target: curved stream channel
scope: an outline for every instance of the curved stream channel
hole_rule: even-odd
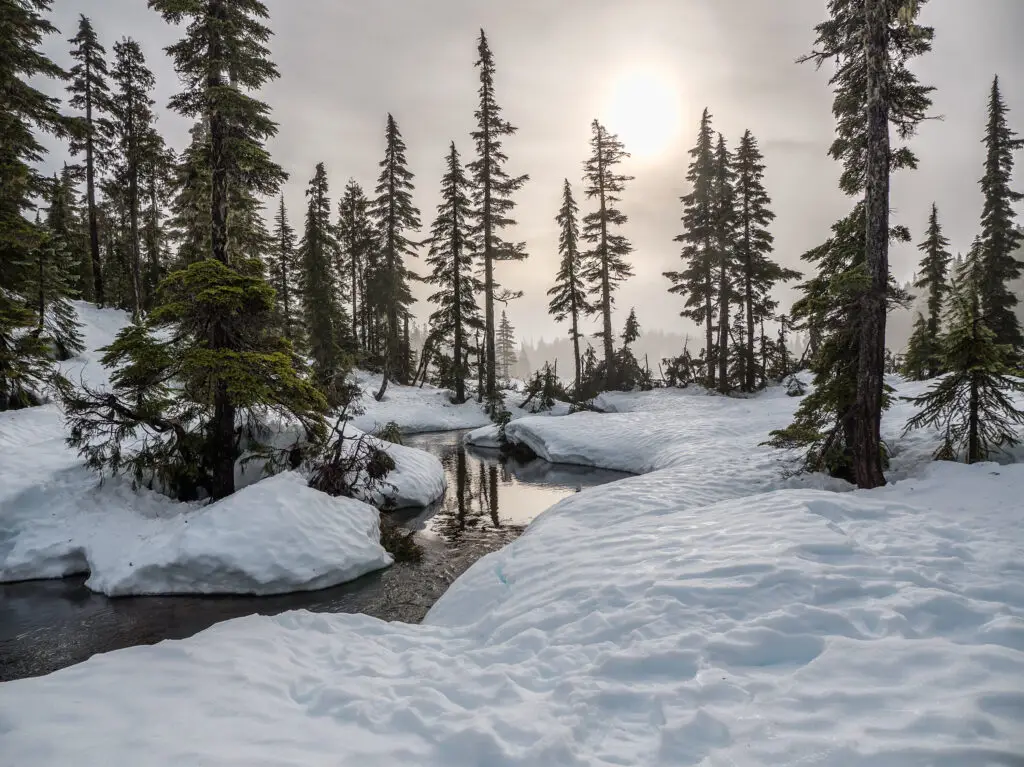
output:
[[[405,444],[431,452],[443,462],[449,487],[443,500],[428,508],[397,511],[391,516],[402,525],[414,531],[425,552],[421,563],[401,563],[337,587],[270,597],[224,596],[127,597],[111,599],[87,590],[84,576],[0,585],[0,681],[45,674],[80,662],[97,653],[169,639],[184,639],[220,621],[252,614],[270,615],[294,609],[341,613],[364,613],[388,620],[418,623],[451,583],[476,560],[516,539],[531,520],[561,499],[584,488],[600,485],[627,476],[616,472],[581,467],[554,465],[537,460],[525,463],[463,446],[463,431],[406,436]]]

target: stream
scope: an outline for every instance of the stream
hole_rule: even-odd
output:
[[[414,533],[425,554],[419,563],[400,563],[342,585],[321,590],[266,597],[228,596],[107,597],[85,588],[86,576],[0,585],[0,682],[45,674],[83,661],[94,654],[142,644],[189,637],[221,621],[253,614],[271,615],[294,609],[336,613],[363,613],[387,620],[419,623],[452,582],[479,558],[512,542],[538,514],[576,491],[624,478],[625,474],[591,468],[548,464],[539,460],[523,462],[463,445],[463,431],[405,436],[404,444],[431,452],[441,460],[449,483],[445,498],[428,508],[392,511],[391,518]]]

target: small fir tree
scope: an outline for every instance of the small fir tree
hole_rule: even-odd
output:
[[[502,380],[507,381],[511,378],[512,372],[517,361],[515,329],[509,320],[505,311],[502,311],[501,318],[497,330],[496,349],[498,357],[499,369]]]
[[[714,356],[718,365],[717,379],[719,392],[725,394],[731,390],[731,382],[729,373],[730,347],[730,308],[736,297],[736,283],[739,276],[736,250],[737,232],[736,204],[734,187],[735,179],[731,157],[722,134],[718,134],[715,156],[714,193],[714,233],[715,261],[714,267],[718,300],[718,331],[717,346]]]
[[[269,264],[270,282],[275,291],[276,314],[284,337],[294,345],[300,340],[301,333],[299,280],[302,264],[296,245],[296,234],[288,219],[284,196],[280,196],[273,233],[275,247],[272,260]]]
[[[361,186],[353,179],[349,179],[339,203],[338,235],[349,291],[349,299],[352,322],[352,338],[359,341],[362,350],[366,352],[366,322],[360,321],[363,316],[360,311],[366,300],[365,288],[367,264],[370,252],[374,247],[374,235],[368,212],[369,204]]]
[[[933,202],[925,240],[917,248],[924,253],[920,264],[918,276],[914,283],[914,287],[924,292],[927,297],[927,315],[923,330],[916,325],[907,350],[908,361],[907,370],[913,380],[933,378],[942,372],[940,334],[944,300],[949,290],[947,278],[951,257],[948,248],[949,241],[942,233],[937,207]],[[908,363],[911,355],[915,358],[913,364]]]
[[[580,351],[580,321],[583,315],[593,313],[594,309],[589,302],[587,286],[583,278],[584,267],[583,256],[579,248],[578,206],[574,198],[570,183],[567,178],[564,182],[562,206],[556,218],[559,228],[559,250],[561,261],[555,284],[547,293],[551,298],[548,311],[558,323],[570,319],[570,335],[573,345],[574,367],[574,395],[578,400],[582,377],[582,363]]]

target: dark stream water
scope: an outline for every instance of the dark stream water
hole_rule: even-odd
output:
[[[268,597],[192,596],[108,598],[87,590],[84,576],[53,580],[0,585],[0,681],[44,674],[85,660],[92,655],[130,646],[188,637],[220,621],[257,613],[271,615],[298,608],[322,612],[364,613],[388,620],[418,623],[450,584],[476,560],[514,540],[534,517],[563,498],[581,489],[623,478],[621,473],[533,461],[524,463],[462,446],[463,431],[407,436],[405,444],[426,450],[441,458],[449,482],[445,498],[431,507],[392,512],[392,518],[413,531],[425,551],[421,563],[401,563],[342,585],[318,591]]]

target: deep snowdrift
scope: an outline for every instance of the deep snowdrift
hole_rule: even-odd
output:
[[[134,491],[126,480],[108,480],[101,485],[64,443],[65,434],[60,409],[52,404],[0,415],[0,582],[90,573],[89,587],[109,594],[184,593],[234,593],[265,594],[318,588],[339,583],[391,563],[377,541],[378,511],[358,501],[333,500],[302,486],[294,476],[262,479],[259,467],[237,471],[239,494],[206,508],[174,502],[148,490]],[[423,451],[384,443],[398,466],[389,476],[386,494],[397,507],[426,505],[443,495],[446,480],[439,460]],[[71,379],[102,385],[107,377],[95,350],[110,343],[127,321],[125,313],[76,302],[89,352],[62,365]],[[379,493],[366,499],[376,504],[384,500]],[[282,439],[289,440],[286,426],[280,428]]]

